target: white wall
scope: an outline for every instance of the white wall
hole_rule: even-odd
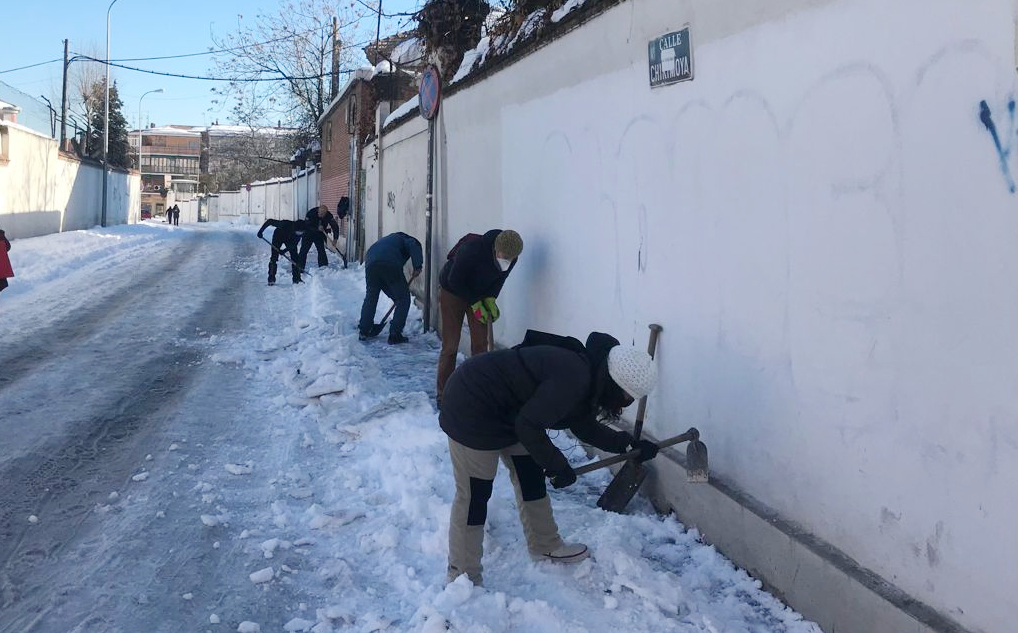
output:
[[[1010,0],[862,0],[774,2],[749,8],[734,0],[642,0],[622,4],[488,79],[448,97],[442,104],[436,255],[443,253],[462,233],[514,227],[524,236],[525,250],[500,299],[499,338],[513,344],[528,326],[581,336],[598,329],[644,346],[650,321],[664,325],[660,350],[661,386],[650,400],[648,429],[661,438],[698,425],[710,447],[712,471],[920,600],[975,631],[1003,633],[1018,617],[1018,326],[1018,198],[1010,185],[1018,175],[1015,153],[999,155],[979,113],[985,99],[1006,149],[1015,147],[1015,123],[1005,112],[1015,93],[1015,3]],[[393,140],[420,131],[423,122],[411,122],[385,136],[384,183],[374,195],[396,192],[397,210],[383,213],[383,234],[423,222],[419,202],[422,144]],[[696,80],[651,90],[648,86],[647,41],[688,24],[692,30]]]
[[[362,155],[365,183],[364,205],[365,227],[365,250],[382,236],[399,231],[415,237],[425,246],[426,238],[428,136],[428,122],[417,116],[381,138],[382,152],[376,152],[376,143],[364,148]],[[434,248],[433,289],[437,289],[437,272],[448,249],[439,247]],[[424,276],[412,282],[412,290],[420,296],[424,296]],[[441,245],[442,241],[436,239],[435,243]]]
[[[9,161],[0,164],[0,225],[10,238],[24,238],[62,231],[89,228],[100,224],[102,197],[102,167],[65,157],[59,153],[57,141],[20,126],[6,125],[9,145]],[[107,225],[138,222],[140,205],[139,174],[110,171],[107,185]]]
[[[250,183],[250,192],[245,185],[239,192],[222,192],[209,196],[209,221],[219,221],[259,225],[268,218],[294,220],[303,218],[308,209],[318,205],[319,172],[313,168],[299,172],[295,178],[282,178],[269,181]]]

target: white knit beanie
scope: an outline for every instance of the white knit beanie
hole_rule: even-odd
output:
[[[608,371],[612,379],[634,399],[639,399],[652,392],[657,383],[657,370],[652,358],[647,352],[632,346],[618,345],[610,349],[608,357]]]

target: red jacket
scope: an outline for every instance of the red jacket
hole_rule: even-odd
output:
[[[4,232],[0,229],[0,278],[7,278],[14,277],[14,275],[7,251],[9,251],[11,247],[10,243],[7,239]]]

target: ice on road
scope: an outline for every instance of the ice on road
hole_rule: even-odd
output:
[[[412,309],[406,346],[357,341],[356,325],[363,293],[362,269],[313,268],[307,284],[266,286],[267,247],[248,226],[143,224],[16,240],[10,253],[17,276],[0,298],[0,542],[0,632],[350,631],[491,632],[672,631],[714,633],[819,633],[819,629],[760,589],[760,585],[672,518],[657,516],[642,499],[628,516],[604,513],[594,503],[611,476],[603,471],[583,477],[569,489],[550,492],[563,536],[589,544],[593,557],[573,567],[529,560],[507,475],[500,472],[489,509],[485,551],[485,588],[472,587],[464,578],[445,584],[448,518],[453,486],[446,439],[438,426],[433,397],[437,337],[421,334],[420,312]],[[581,447],[563,433],[554,439],[576,463],[586,458]],[[390,306],[382,299],[378,317]]]

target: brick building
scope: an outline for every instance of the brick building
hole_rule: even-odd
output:
[[[342,197],[349,197],[351,201],[350,213],[355,216],[360,208],[360,182],[356,178],[352,184],[351,174],[361,174],[361,168],[356,163],[362,148],[376,133],[376,109],[383,103],[391,109],[413,97],[417,92],[416,79],[421,63],[421,54],[417,41],[404,35],[392,37],[364,49],[366,56],[376,66],[356,71],[344,88],[329,104],[318,123],[321,137],[321,171],[320,202],[334,211]],[[343,224],[344,235],[352,217]],[[357,243],[363,246],[363,236],[357,236]]]

